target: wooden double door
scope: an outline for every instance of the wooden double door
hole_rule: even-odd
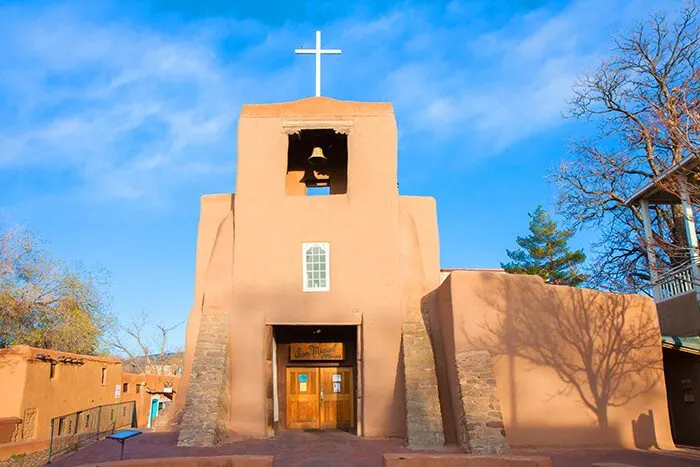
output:
[[[355,408],[354,398],[353,369],[349,367],[287,367],[286,372],[286,412],[287,428],[298,429],[347,429],[355,426],[354,415]]]

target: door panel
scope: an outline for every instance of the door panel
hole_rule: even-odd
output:
[[[319,428],[319,401],[318,368],[305,367],[307,368],[287,368],[286,375],[287,428],[307,429]]]
[[[354,426],[354,399],[353,376],[352,368],[342,367],[334,367],[330,368],[320,368],[320,428],[350,428]]]

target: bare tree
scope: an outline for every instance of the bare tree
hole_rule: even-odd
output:
[[[142,311],[125,323],[117,327],[117,331],[110,337],[110,344],[120,353],[127,357],[125,364],[125,371],[129,371],[131,365],[137,373],[162,375],[176,373],[178,369],[182,367],[182,352],[170,348],[168,342],[169,336],[172,331],[180,326],[182,322],[172,325],[161,323],[151,323],[148,313]]]
[[[573,228],[590,227],[600,230],[603,234],[593,249],[597,259],[591,270],[591,283],[598,287],[626,291],[644,290],[650,278],[640,210],[635,206],[625,206],[625,200],[643,185],[655,179],[688,156],[698,155],[697,132],[698,61],[700,57],[700,31],[698,27],[696,6],[691,3],[681,11],[679,19],[671,22],[664,15],[655,14],[631,31],[615,38],[615,53],[597,68],[581,77],[575,86],[570,109],[570,117],[585,119],[597,124],[598,131],[596,137],[575,143],[572,148],[573,160],[562,163],[549,177],[559,186],[558,207]],[[652,221],[657,255],[664,268],[687,260],[687,244],[682,212],[679,206],[652,206]]]

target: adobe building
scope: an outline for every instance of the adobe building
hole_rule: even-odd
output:
[[[95,419],[89,420],[90,409],[124,402],[135,401],[135,413],[124,413],[120,415],[128,425],[134,424],[139,427],[151,427],[153,422],[175,398],[180,376],[166,376],[122,373],[122,361],[116,357],[83,355],[19,345],[0,350],[0,441],[0,460],[15,454],[28,453],[49,448],[50,436],[69,436],[94,426]],[[99,426],[108,426],[104,419]],[[78,421],[85,426],[77,427]],[[85,411],[79,416],[75,413]]]
[[[285,429],[345,429],[361,437],[401,437],[415,448],[431,448],[458,443],[471,453],[506,453],[513,446],[649,445],[672,448],[662,367],[661,339],[652,299],[546,285],[537,277],[507,275],[497,271],[450,271],[441,277],[436,205],[433,197],[399,196],[397,180],[397,127],[391,103],[350,102],[318,97],[277,104],[243,105],[238,124],[237,193],[202,196],[197,245],[194,304],[188,321],[185,364],[177,405],[184,409],[178,445],[211,445],[231,434],[263,438]]]
[[[120,402],[135,401],[137,423],[139,427],[145,427],[152,428],[156,420],[163,415],[163,411],[172,405],[178,392],[179,376],[174,375],[137,374],[124,372],[121,376]]]
[[[643,222],[651,293],[656,303],[663,342],[664,370],[670,410],[670,418],[674,441],[679,445],[700,446],[700,432],[697,428],[700,417],[700,401],[696,401],[700,380],[700,255],[695,215],[698,201],[697,196],[700,186],[700,165],[697,157],[690,155],[661,173],[652,181],[641,187],[626,200],[627,206],[635,206],[641,214]],[[662,264],[663,252],[656,243],[655,226],[652,222],[652,209],[656,206],[673,206],[683,213],[686,247],[680,249],[672,265]]]
[[[0,378],[3,396],[0,400],[0,416],[7,418],[16,418],[18,422],[9,437],[0,438],[0,443],[37,439],[49,439],[52,419],[84,408],[115,403],[115,389],[121,385],[121,360],[113,357],[89,356],[23,346],[14,346],[7,349],[0,349]]]

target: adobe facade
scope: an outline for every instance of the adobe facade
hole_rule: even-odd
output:
[[[453,271],[441,278],[436,203],[432,197],[399,196],[397,180],[397,129],[392,104],[349,102],[317,97],[287,103],[243,106],[238,125],[237,193],[202,196],[197,245],[194,304],[188,324],[185,362],[178,406],[184,409],[179,445],[212,445],[232,433],[255,437],[272,436],[281,429],[343,428],[363,437],[401,437],[412,447],[433,448],[448,443],[461,443],[470,453],[506,454],[512,445],[552,446],[609,445],[633,446],[642,439],[662,447],[672,446],[661,363],[660,335],[653,302],[644,298],[548,286],[540,280],[488,271]],[[538,341],[524,339],[539,332],[560,333],[551,323],[567,326],[574,335],[608,319],[617,327],[601,325],[589,348],[577,348],[576,340],[546,341],[557,358],[538,357]],[[621,363],[605,375],[615,388],[602,394],[580,373],[602,365],[601,352]],[[641,347],[626,348],[642,330],[646,339]],[[651,410],[654,424],[646,423]],[[616,335],[627,338],[605,340]]]
[[[52,418],[94,406],[115,403],[115,388],[121,387],[121,360],[117,358],[81,355],[23,346],[14,346],[8,349],[0,349],[0,380],[3,386],[3,396],[0,400],[0,417],[16,417],[22,420],[15,430],[11,438],[0,441],[5,442],[50,438],[50,423]]]
[[[135,401],[135,422],[138,427],[150,427],[153,420],[175,398],[180,377],[123,373],[121,359],[112,357],[81,355],[20,345],[0,350],[0,383],[2,390],[0,401],[0,459],[11,455],[47,449],[51,433],[52,419],[69,415],[60,425],[62,433],[53,433],[57,436],[74,431],[74,413],[98,406]],[[128,421],[132,421],[132,414],[127,414]]]

